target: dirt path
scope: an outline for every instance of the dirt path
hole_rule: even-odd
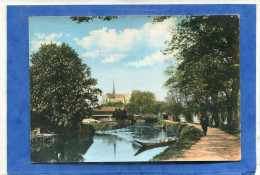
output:
[[[217,128],[208,127],[208,129],[207,136],[203,136],[199,141],[190,147],[190,149],[184,151],[184,157],[182,158],[172,158],[165,161],[237,161],[241,160],[241,148],[240,139],[236,137],[226,133]],[[200,129],[201,129],[201,125],[196,124],[186,123],[189,125],[194,126]],[[169,120],[166,120],[166,122],[175,123],[177,123]]]

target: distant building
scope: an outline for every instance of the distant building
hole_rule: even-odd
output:
[[[111,102],[113,103],[114,102],[120,102],[124,104],[125,104],[130,102],[130,94],[116,94],[115,91],[114,78],[113,81],[113,88],[112,93],[107,93],[104,98],[103,103],[103,104],[107,104]]]
[[[124,111],[125,109],[125,107],[102,107],[100,108],[94,109],[92,117],[97,120],[106,121],[115,121],[115,119],[113,115],[116,110],[119,110]]]

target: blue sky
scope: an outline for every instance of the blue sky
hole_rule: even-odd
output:
[[[29,33],[30,55],[38,50],[41,44],[46,43],[54,42],[58,44],[62,42],[68,43],[72,48],[76,50],[79,55],[83,60],[92,70],[92,77],[98,79],[97,87],[103,91],[103,94],[112,92],[112,82],[114,77],[116,93],[130,93],[134,90],[149,91],[155,94],[157,100],[164,100],[168,91],[163,86],[167,78],[163,73],[167,66],[165,62],[170,57],[161,54],[163,53],[159,52],[168,46],[164,42],[171,39],[171,35],[168,28],[174,24],[175,18],[168,19],[161,23],[152,24],[152,18],[144,16],[124,16],[114,20],[108,21],[103,21],[96,19],[89,23],[82,23],[78,24],[67,17],[29,17]]]

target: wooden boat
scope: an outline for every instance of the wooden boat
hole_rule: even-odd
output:
[[[160,142],[145,143],[140,141],[134,140],[135,142],[143,146],[133,155],[136,156],[141,153],[145,151],[153,148],[167,146],[175,143],[177,140],[169,140],[168,142],[158,141]]]
[[[158,147],[167,146],[175,143],[177,140],[170,140],[166,142],[162,141],[157,142],[145,143],[140,141],[134,140],[135,142],[143,146],[143,147],[147,147],[151,148]]]

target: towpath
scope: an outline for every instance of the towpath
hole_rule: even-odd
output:
[[[199,141],[192,145],[189,149],[185,150],[184,151],[184,157],[180,158],[171,158],[165,161],[237,161],[241,160],[241,145],[240,138],[238,138],[232,135],[226,133],[217,128],[209,127],[208,128],[207,136],[203,136]],[[188,125],[197,127],[197,128],[201,129],[201,125],[197,124],[186,123],[188,124]],[[173,123],[177,123],[170,120],[166,120],[166,122]]]

